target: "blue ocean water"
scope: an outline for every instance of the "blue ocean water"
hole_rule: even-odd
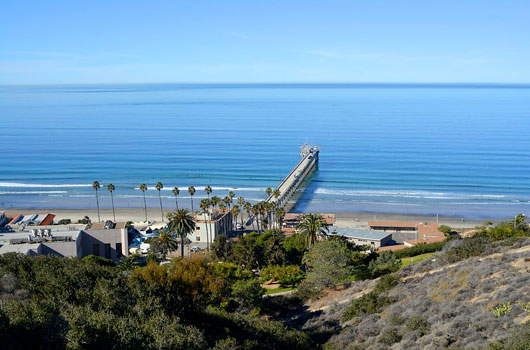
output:
[[[199,85],[152,84],[146,85],[56,86],[0,86],[0,151],[0,207],[81,208],[96,206],[91,182],[98,179],[104,186],[111,182],[116,186],[116,205],[123,207],[143,207],[142,195],[136,188],[142,181],[152,186],[159,180],[166,186],[162,192],[165,207],[175,204],[170,190],[176,185],[181,189],[180,204],[189,205],[188,185],[194,185],[198,190],[195,198],[204,198],[203,187],[210,184],[218,197],[232,190],[250,200],[264,199],[266,186],[274,187],[299,159],[299,145],[306,141],[321,147],[319,168],[297,204],[295,211],[381,212],[431,214],[477,217],[505,217],[520,212],[530,214],[530,86],[465,85],[334,85],[330,84],[252,85]],[[149,206],[158,206],[157,192],[151,188],[147,193]],[[103,207],[110,207],[109,194],[101,190]]]

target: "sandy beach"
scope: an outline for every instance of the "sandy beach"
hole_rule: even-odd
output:
[[[426,222],[437,222],[436,216],[394,214],[390,213],[363,213],[339,212],[334,214],[336,215],[336,226],[342,227],[359,228],[363,228],[367,227],[367,222],[372,220]],[[4,211],[9,215],[21,213],[51,213],[56,214],[55,223],[62,219],[70,219],[74,222],[87,216],[93,221],[97,221],[97,211],[94,209],[55,209],[51,208],[43,209],[18,209],[11,208],[7,209],[0,209],[0,211]],[[115,208],[116,222],[124,222],[128,221],[141,222],[145,220],[145,213],[143,208]],[[475,219],[439,216],[437,221],[441,225],[448,225],[455,228],[471,228],[484,223],[486,219],[479,220]],[[161,213],[159,208],[147,208],[147,214],[148,220],[157,222],[161,221]],[[101,221],[109,220],[113,220],[113,216],[112,209],[100,209]],[[491,222],[498,222],[503,221],[498,219],[492,219]],[[164,215],[172,209],[168,208],[164,210]],[[245,217],[247,213],[243,213]]]

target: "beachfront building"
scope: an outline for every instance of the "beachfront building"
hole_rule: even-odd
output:
[[[128,234],[127,229],[123,228],[111,229],[78,229],[77,227],[69,225],[62,225],[60,226],[41,226],[41,228],[32,227],[31,229],[18,230],[14,232],[6,232],[0,234],[0,254],[15,252],[30,255],[47,255],[51,254],[63,257],[75,257],[82,258],[89,255],[94,255],[103,257],[117,261],[123,256],[128,256]]]
[[[444,241],[446,238],[444,234],[440,232],[436,223],[412,222],[386,221],[369,221],[368,226],[372,229],[380,232],[391,233],[394,241],[398,242],[398,244],[391,245],[380,247],[378,251],[391,250],[398,250],[414,246],[418,244],[430,244]]]
[[[370,230],[357,229],[341,227],[337,227],[333,229],[332,234],[346,237],[348,240],[356,245],[362,245],[371,246],[369,247],[375,249],[392,243],[392,234],[385,232]]]
[[[195,216],[195,221],[196,225],[195,234],[191,235],[190,238],[193,243],[202,243],[206,244],[208,236],[210,237],[210,242],[213,242],[218,235],[223,234],[229,235],[233,229],[233,216],[229,210],[219,211],[221,210],[215,210],[209,213],[201,212]]]

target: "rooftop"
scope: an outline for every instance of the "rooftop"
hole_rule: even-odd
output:
[[[331,232],[338,235],[345,236],[349,238],[367,239],[372,240],[377,240],[379,241],[391,235],[391,233],[379,231],[369,230],[357,229],[341,227],[334,227]]]

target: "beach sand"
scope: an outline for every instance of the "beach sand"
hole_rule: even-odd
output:
[[[360,228],[367,228],[367,222],[372,220],[383,221],[431,222],[437,222],[436,216],[415,215],[411,214],[373,213],[350,213],[341,212],[335,213],[336,217],[335,226],[341,227]],[[28,214],[33,213],[51,213],[56,214],[55,223],[62,219],[70,219],[74,222],[87,216],[95,223],[98,217],[96,209],[16,209],[10,208],[8,209],[0,209],[0,211],[4,211],[9,215],[24,213]],[[116,208],[116,222],[141,222],[145,221],[145,214],[143,208]],[[439,225],[448,225],[454,228],[471,228],[484,223],[487,219],[473,219],[439,216],[438,221]],[[161,221],[161,213],[159,208],[148,208],[147,211],[148,220],[159,222]],[[113,216],[112,209],[100,209],[101,221],[109,220],[113,220]],[[174,208],[164,208],[164,215]],[[498,219],[491,220],[495,223],[502,221]]]

